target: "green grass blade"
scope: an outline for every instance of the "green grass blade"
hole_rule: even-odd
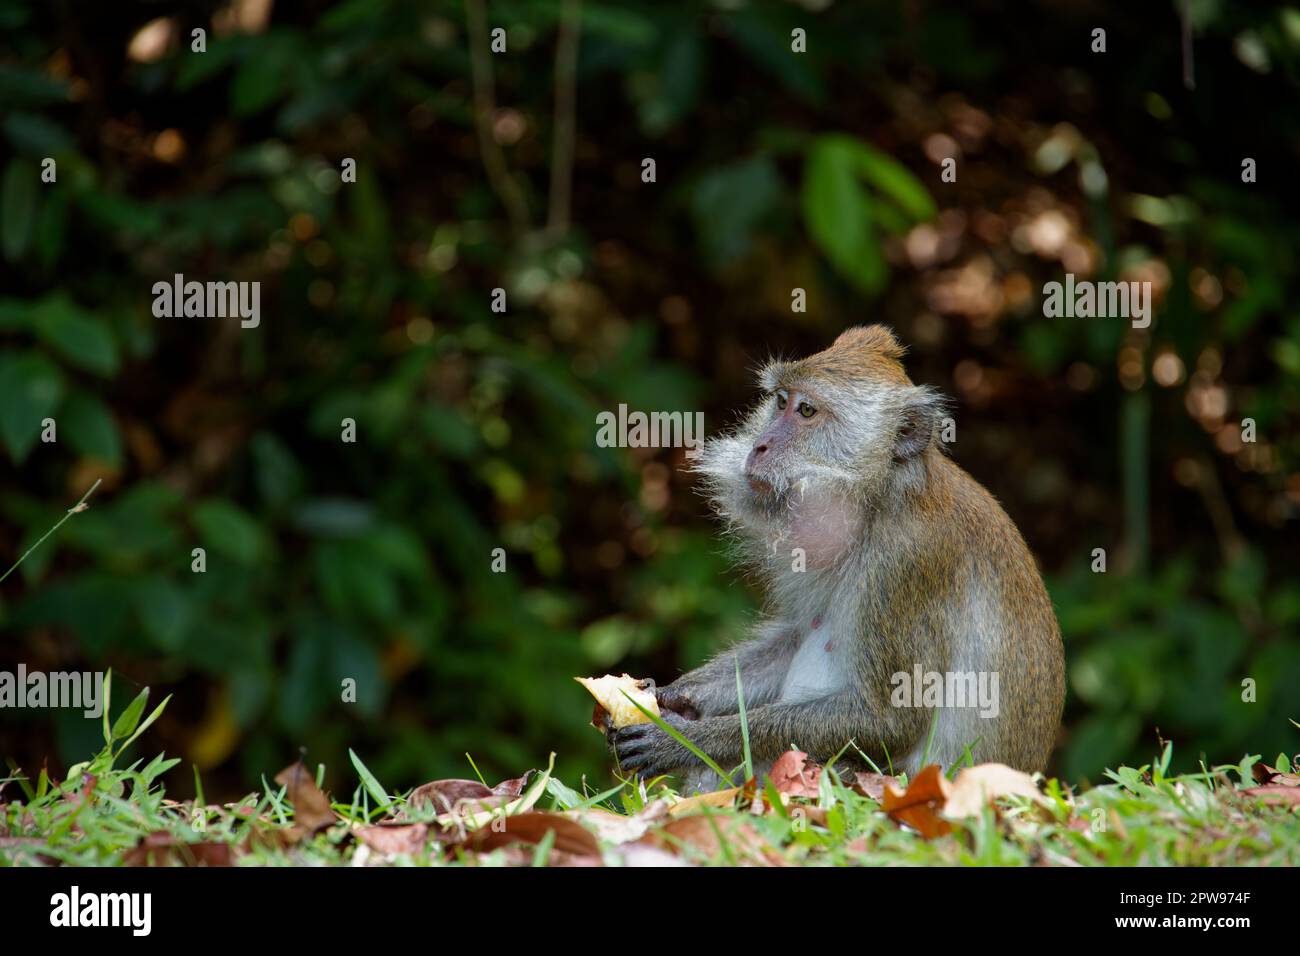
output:
[[[392,803],[392,799],[387,793],[377,779],[368,769],[351,748],[347,751],[352,763],[358,774],[365,789],[380,805],[378,809],[385,809]]]
[[[662,718],[651,713],[623,690],[624,696],[644,715],[686,748],[730,785],[734,786],[734,781],[731,775],[725,771],[710,757],[692,742],[675,729],[668,725]]]
[[[746,711],[739,662],[739,654],[735,658],[736,686],[738,701],[738,713],[741,727],[743,762],[745,777],[746,781],[753,779],[754,773]]]

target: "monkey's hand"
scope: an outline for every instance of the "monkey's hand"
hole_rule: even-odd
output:
[[[680,680],[665,687],[657,689],[656,696],[661,712],[672,712],[688,720],[697,720],[701,715],[701,708],[682,685]]]
[[[610,731],[607,737],[620,769],[626,773],[637,772],[646,777],[656,776],[690,764],[697,759],[689,750],[657,725],[652,723],[641,723]],[[661,714],[664,722],[689,738],[691,722],[677,713],[668,711]]]

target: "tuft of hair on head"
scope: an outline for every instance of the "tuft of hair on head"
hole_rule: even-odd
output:
[[[906,350],[889,327],[881,324],[856,326],[843,331],[827,349],[801,360],[771,362],[764,368],[760,379],[765,388],[770,390],[804,378],[827,378],[837,380],[868,378],[898,384],[911,384],[901,362]]]
[[[854,326],[841,333],[832,344],[831,349],[841,349],[847,351],[855,351],[878,355],[884,358],[900,361],[906,352],[906,347],[899,342],[892,329],[882,324],[876,324],[869,326]]]

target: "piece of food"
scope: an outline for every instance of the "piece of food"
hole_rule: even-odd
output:
[[[653,681],[635,679],[625,673],[620,677],[608,675],[597,678],[574,678],[590,692],[598,703],[592,723],[603,730],[604,715],[608,715],[609,724],[615,729],[651,721],[632,703],[632,699],[656,716],[660,715]]]

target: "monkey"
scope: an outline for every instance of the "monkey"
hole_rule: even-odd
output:
[[[772,360],[759,373],[763,396],[737,429],[706,441],[693,467],[746,565],[766,587],[765,613],[747,639],[655,691],[663,719],[727,771],[744,762],[737,682],[738,666],[753,766],[760,776],[782,752],[798,748],[817,760],[918,772],[923,761],[950,766],[969,754],[976,762],[1000,762],[1030,772],[1044,769],[1054,744],[1064,701],[1063,647],[1058,622],[1037,565],[1014,523],[986,489],[952,461],[938,436],[948,405],[942,393],[913,383],[901,363],[906,350],[886,325],[846,329],[827,349],[800,360]],[[670,773],[705,790],[718,780],[692,752],[652,722],[606,731],[619,770],[647,778]],[[997,706],[982,708],[970,699],[926,698],[918,686],[902,692],[910,677],[937,673],[953,687],[975,675],[989,678]]]

